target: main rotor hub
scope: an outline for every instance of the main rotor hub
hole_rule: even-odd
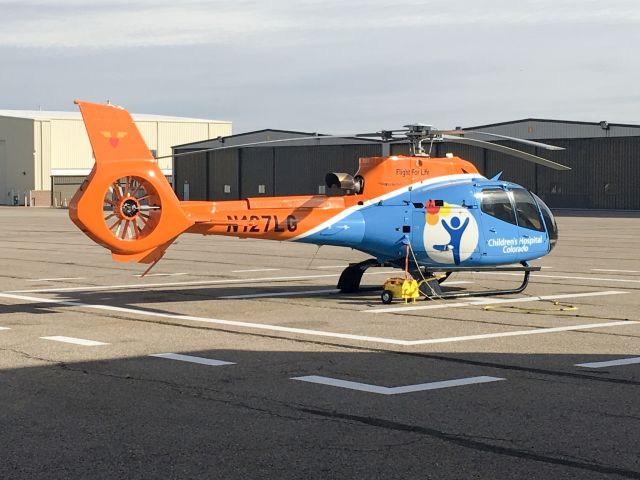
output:
[[[430,156],[433,142],[438,141],[442,141],[442,135],[431,125],[419,123],[411,124],[403,126],[408,129],[406,136],[410,142],[411,155],[418,156]],[[423,147],[423,141],[429,140],[431,144],[428,153]]]

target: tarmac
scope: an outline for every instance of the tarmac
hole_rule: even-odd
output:
[[[551,254],[533,263],[543,269],[533,273],[527,291],[514,295],[382,304],[379,291],[368,289],[355,294],[338,294],[335,283],[345,265],[368,257],[350,249],[183,234],[146,278],[138,277],[147,266],[112,262],[109,253],[74,227],[65,210],[0,206],[0,479],[261,479],[340,478],[387,479],[640,479],[640,243],[640,213],[564,212],[557,216],[561,238]],[[449,291],[517,287],[520,273],[457,273],[442,284]],[[371,268],[363,279],[366,286],[378,286],[400,271]]]

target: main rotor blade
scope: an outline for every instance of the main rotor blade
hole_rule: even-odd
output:
[[[473,130],[475,131],[463,131],[463,134],[472,134],[485,135],[498,138],[512,141],[536,147],[542,148],[547,150],[558,151],[565,150],[564,148],[535,141],[529,140],[497,134]]]
[[[571,168],[544,158],[501,145],[480,140],[447,135],[443,135],[442,138],[448,141],[474,146],[502,153],[528,161],[557,170],[571,170]]]
[[[313,139],[317,140],[338,139],[349,139],[362,140],[352,133],[347,135],[319,135],[299,137],[293,137],[282,139],[260,141],[234,145],[223,146],[196,150],[176,154],[154,157],[157,159],[168,158],[172,158],[206,152],[230,149],[235,148],[241,148],[253,146],[266,145],[277,143],[301,140],[309,140]]]

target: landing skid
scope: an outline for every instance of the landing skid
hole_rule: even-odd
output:
[[[528,285],[531,271],[540,271],[541,267],[529,266],[526,262],[522,262],[520,267],[451,267],[437,268],[423,267],[422,273],[426,279],[420,282],[420,293],[428,299],[439,298],[458,298],[474,296],[490,296],[522,293]],[[453,272],[523,272],[524,276],[521,285],[514,289],[491,290],[456,292],[443,292],[440,286]],[[376,259],[369,259],[361,262],[350,264],[341,274],[337,286],[341,293],[354,293],[359,291],[362,277],[367,268],[383,266]],[[412,271],[413,278],[420,279],[420,274],[416,271]],[[440,275],[435,274],[440,271]]]
[[[529,266],[526,262],[522,262],[520,267],[446,267],[446,272],[519,272],[523,272],[524,276],[521,285],[514,289],[489,290],[477,291],[453,292],[443,292],[440,286],[440,282],[434,273],[444,269],[437,269],[426,267],[423,269],[426,280],[420,283],[420,293],[428,299],[447,298],[454,298],[503,295],[520,293],[525,290],[528,285],[530,273],[533,271],[540,271],[541,267]]]

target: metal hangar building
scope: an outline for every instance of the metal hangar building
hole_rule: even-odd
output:
[[[35,206],[66,205],[93,166],[92,150],[79,112],[0,110],[0,205],[30,205]],[[132,114],[148,146],[156,156],[171,155],[171,145],[207,138],[230,135],[232,131],[232,122],[224,121],[152,115]],[[171,176],[172,166],[171,158],[159,160],[161,168],[167,176]]]
[[[502,178],[522,185],[538,194],[551,208],[640,210],[640,125],[554,120],[529,118],[520,120],[463,128],[467,131],[481,131],[525,139],[536,140],[565,148],[565,151],[548,151],[508,141],[497,142],[570,166],[572,171],[557,171],[509,157],[504,154],[469,146],[444,142],[434,144],[431,156],[442,156],[451,153],[470,161],[487,177],[503,171]],[[356,172],[359,157],[409,153],[409,144],[400,142],[387,143],[359,138],[329,139],[321,140],[322,136],[314,133],[269,129],[175,146],[173,152],[178,155],[174,160],[174,188],[179,198],[195,200],[229,200],[255,196],[311,194],[324,193],[324,179],[327,172]],[[247,145],[253,142],[290,139],[265,145]],[[476,134],[475,138],[492,141],[496,139]],[[219,147],[227,147],[223,150],[196,152]]]

